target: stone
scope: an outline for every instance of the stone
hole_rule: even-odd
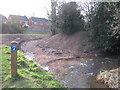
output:
[[[79,56],[74,56],[77,58],[82,58]]]

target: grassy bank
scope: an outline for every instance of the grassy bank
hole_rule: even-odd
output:
[[[11,62],[10,55],[11,51],[10,53],[10,47],[8,46],[4,46],[0,48],[1,50],[2,48],[2,55],[1,53],[2,59],[2,78],[3,88],[64,88],[64,87],[61,82],[57,81],[52,74],[46,71],[41,68],[40,67],[38,64],[30,60],[26,59],[21,51],[19,49],[18,52],[17,62],[18,68],[18,75],[15,77],[11,77],[11,72],[10,68]]]
[[[7,45],[11,45],[11,41],[15,41],[13,40],[20,42],[29,40],[38,39],[45,37],[50,36],[49,34],[0,34],[0,37],[2,37],[2,40],[1,38],[0,43]]]

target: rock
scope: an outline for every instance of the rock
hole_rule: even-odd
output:
[[[58,54],[56,55],[61,54],[64,53],[60,50],[57,50],[52,48],[42,48],[42,50],[48,54]]]
[[[80,63],[81,66],[86,66],[88,65],[84,63]]]
[[[70,66],[69,69],[73,69],[74,67],[75,66]]]
[[[42,48],[43,52],[45,49],[46,48]]]
[[[6,54],[12,54],[10,52],[6,52]]]
[[[85,50],[84,53],[89,53],[89,51]]]
[[[55,52],[55,54],[62,54],[62,52]]]
[[[82,58],[79,56],[74,56],[77,58]]]

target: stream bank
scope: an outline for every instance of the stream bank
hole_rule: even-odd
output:
[[[104,70],[109,70],[120,67],[119,66],[118,63],[118,59],[105,57],[103,58],[86,58],[78,57],[80,58],[70,56],[60,50],[57,50],[53,49],[49,47],[49,49],[44,47],[38,47],[37,44],[41,41],[39,40],[35,40],[31,41],[23,42],[20,47],[21,47],[21,49],[27,58],[31,59],[36,62],[40,64],[44,69],[53,73],[58,80],[59,80],[65,85],[70,88],[101,88],[108,88],[105,85],[98,83],[95,84],[94,82],[96,82],[94,78],[97,75],[101,72],[106,71]],[[59,51],[59,53],[63,52],[61,53],[63,54],[54,54],[55,51]],[[49,64],[47,63],[50,62]]]

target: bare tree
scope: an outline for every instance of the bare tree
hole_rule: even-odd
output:
[[[59,0],[51,0],[51,13],[50,17],[51,25],[51,29],[52,35],[55,35],[56,34],[57,26],[57,12],[56,14],[57,10],[57,1]]]
[[[84,18],[87,25],[86,26],[87,29],[91,30],[91,24],[92,16],[94,15],[97,8],[97,4],[99,3],[96,2],[80,2],[79,5],[79,7],[81,11],[85,18]]]

